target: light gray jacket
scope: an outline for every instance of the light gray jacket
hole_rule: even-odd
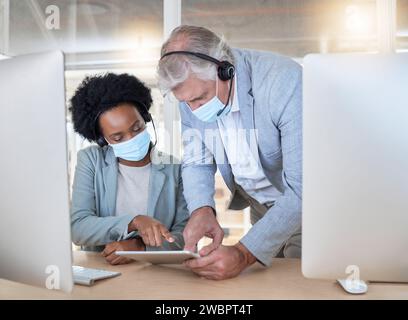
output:
[[[241,241],[256,257],[260,262],[269,265],[282,246],[301,226],[302,189],[302,70],[300,65],[288,58],[268,52],[234,49],[239,106],[244,129],[257,129],[259,158],[265,174],[269,180],[283,195],[277,198],[273,207],[269,209],[263,218],[258,221]],[[185,103],[180,103],[183,133],[193,128],[197,131],[197,139],[184,139],[185,152],[182,172],[185,196],[190,213],[203,206],[215,207],[214,198],[214,176],[217,166],[233,195],[233,199],[230,205],[230,209],[241,209],[249,205],[235,192],[234,177],[228,161],[218,163],[217,158],[228,159],[223,148],[217,150],[210,139],[209,143],[203,138],[205,129],[218,129],[217,123],[205,123],[196,118]],[[202,150],[196,146],[198,140],[200,141]],[[213,157],[215,162],[209,163]]]
[[[78,152],[78,157],[73,186],[71,210],[71,220],[72,238],[74,243],[82,246],[82,250],[90,250],[101,251],[105,244],[115,241],[123,240],[124,234],[128,224],[135,216],[127,215],[115,216],[118,170],[118,164],[112,148],[108,146],[101,148],[97,146],[91,146]],[[147,212],[141,214],[153,217],[165,225],[172,233],[177,240],[173,243],[164,242],[163,247],[147,247],[146,250],[183,250],[184,244],[182,233],[189,217],[185,200],[183,194],[183,186],[181,176],[181,166],[173,163],[171,157],[160,152],[151,151],[152,161],[149,190],[148,207]],[[133,232],[131,236],[137,236],[137,232]]]

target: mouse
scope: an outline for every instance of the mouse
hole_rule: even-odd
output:
[[[366,283],[362,280],[353,280],[341,279],[337,279],[338,282],[347,293],[352,294],[363,294],[367,292],[368,291],[368,287]]]

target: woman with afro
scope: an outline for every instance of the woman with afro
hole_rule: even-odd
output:
[[[135,77],[127,74],[118,74],[109,73],[85,78],[72,97],[70,109],[75,131],[88,140],[97,143],[78,152],[72,195],[71,217],[72,235],[74,243],[81,246],[83,250],[101,251],[106,260],[112,264],[129,263],[129,259],[115,255],[114,251],[167,250],[182,250],[184,246],[182,233],[189,217],[183,191],[180,168],[170,156],[165,156],[155,148],[145,125],[152,120],[149,110],[152,104],[151,90]]]

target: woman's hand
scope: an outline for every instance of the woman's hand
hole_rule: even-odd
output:
[[[128,231],[138,231],[140,236],[142,237],[143,241],[146,246],[162,246],[163,238],[169,242],[174,242],[175,240],[172,235],[164,225],[157,220],[148,216],[143,215],[139,215],[134,218],[129,225]]]
[[[141,238],[136,238],[132,239],[126,240],[121,241],[113,242],[106,245],[101,255],[104,256],[107,262],[113,265],[125,264],[129,263],[133,261],[132,259],[116,255],[115,252],[118,251],[144,251],[145,247]]]

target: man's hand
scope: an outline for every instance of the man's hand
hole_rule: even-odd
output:
[[[205,236],[213,239],[212,243],[202,248],[199,252],[201,256],[206,256],[221,245],[224,235],[223,231],[219,224],[211,207],[203,207],[194,211],[191,216],[184,230],[183,234],[185,242],[185,246],[184,249],[192,252],[196,252],[196,247],[199,240]]]
[[[148,216],[143,215],[139,215],[134,218],[128,225],[128,233],[135,231],[139,231],[139,235],[142,237],[143,241],[146,246],[161,246],[163,241],[162,242],[162,238],[166,239],[169,242],[174,242],[175,240],[172,235],[164,225],[157,220]]]
[[[101,255],[104,256],[107,262],[113,265],[126,264],[131,262],[134,260],[124,257],[118,256],[114,253],[117,251],[144,251],[145,247],[142,240],[139,238],[132,239],[115,242],[110,243],[106,245]]]
[[[221,246],[206,256],[200,258],[188,260],[184,264],[191,269],[194,273],[205,278],[213,280],[221,280],[235,277],[243,271],[247,267],[256,262],[256,258],[251,254],[245,246],[240,243],[233,246]]]

